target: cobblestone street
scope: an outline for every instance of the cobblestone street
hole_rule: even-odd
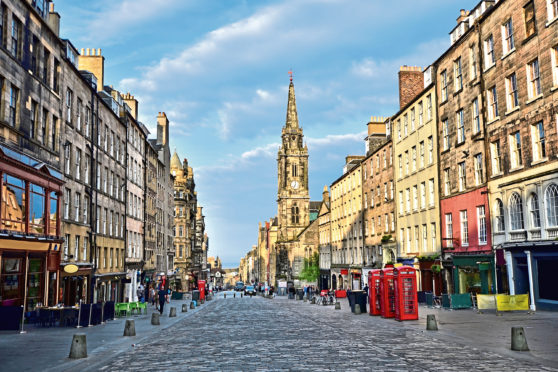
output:
[[[73,366],[88,370],[120,371],[149,370],[288,370],[375,370],[404,371],[465,370],[516,371],[553,370],[523,356],[517,358],[512,355],[505,355],[437,338],[436,333],[429,333],[409,324],[364,315],[354,316],[347,311],[347,301],[342,301],[343,310],[336,312],[332,306],[325,307],[279,298],[268,300],[261,297],[249,298],[231,298],[207,302],[195,316],[185,318],[173,326],[157,333],[147,341],[123,352],[108,360],[89,360]]]

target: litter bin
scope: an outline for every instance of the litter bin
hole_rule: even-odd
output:
[[[359,290],[355,291],[351,291],[349,295],[349,300],[351,308],[351,312],[355,313],[355,304],[359,304],[362,313],[366,313],[367,309],[366,305],[367,299],[367,297],[365,291]]]
[[[296,290],[296,295],[298,300],[303,300],[304,294],[304,290],[300,288]]]
[[[193,290],[192,293],[192,300],[197,301],[201,300],[200,299],[200,291],[198,290]]]

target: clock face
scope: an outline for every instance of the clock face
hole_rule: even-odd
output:
[[[300,184],[296,181],[292,181],[291,183],[291,187],[294,189],[297,189],[299,185]]]

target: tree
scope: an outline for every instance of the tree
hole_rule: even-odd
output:
[[[299,278],[305,281],[310,282],[314,282],[318,280],[319,276],[319,253],[315,252],[310,258],[304,258],[304,267],[300,274]]]

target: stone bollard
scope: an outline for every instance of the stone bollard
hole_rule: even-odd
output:
[[[190,309],[195,309],[195,304],[192,300],[192,302],[190,302]]]
[[[316,302],[316,298],[314,297],[312,297],[311,302],[311,304],[315,304]]]
[[[160,314],[156,312],[154,313],[152,313],[152,317],[151,322],[152,325],[160,325]]]
[[[361,311],[360,304],[355,304],[355,309],[354,314],[356,315],[360,315],[361,313]]]
[[[189,307],[185,304],[182,304],[182,312],[187,312],[188,308]]]
[[[303,302],[307,302],[307,298],[305,295],[303,298]]]
[[[175,317],[177,316],[176,311],[176,307],[171,307],[169,313],[169,317]]]
[[[525,334],[523,327],[512,327],[511,330],[511,350],[518,351],[529,351],[529,350]]]
[[[335,310],[341,310],[341,304],[340,302],[336,302],[335,305]]]
[[[438,329],[438,328],[435,316],[434,314],[429,314],[428,313],[427,318],[426,330],[435,331],[439,330]]]
[[[126,320],[123,337],[124,336],[136,336],[135,327],[135,321],[133,320]]]
[[[74,334],[73,336],[69,358],[73,359],[86,358],[87,354],[86,335],[82,333],[77,333],[79,334]]]

